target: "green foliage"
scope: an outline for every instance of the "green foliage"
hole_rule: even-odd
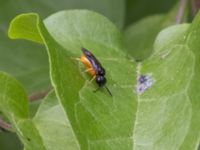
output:
[[[142,20],[141,20],[135,24],[134,24],[125,30],[124,35],[124,41],[127,48],[127,50],[130,56],[131,56],[137,60],[141,61],[142,60],[146,57],[150,56],[151,53],[153,49],[153,44],[155,39],[157,35],[160,31],[162,29],[158,26],[161,25],[164,17],[163,15],[158,15],[156,16],[152,16],[145,18]]]
[[[149,15],[154,15],[160,13],[165,13],[171,9],[178,1],[179,0],[150,0],[152,1],[146,0],[127,0],[126,19],[126,24],[131,24],[133,22],[137,21],[142,18]]]
[[[41,150],[46,149],[50,149],[54,150],[55,148],[60,147],[59,149],[64,149],[67,147],[72,150],[78,148],[78,145],[68,121],[65,116],[58,102],[54,92],[50,93],[44,100],[40,106],[36,114],[32,119],[29,117],[28,102],[25,91],[20,84],[14,79],[8,75],[4,73],[0,73],[0,84],[6,86],[1,86],[0,90],[1,92],[0,96],[1,102],[0,108],[3,113],[7,116],[10,122],[12,122],[13,127],[24,145],[25,149],[30,150],[34,150],[38,149]]]
[[[21,40],[15,41],[8,39],[7,34],[8,27],[10,22],[14,17],[20,13],[31,12],[38,12],[43,19],[47,16],[60,10],[69,9],[79,9],[83,8],[93,10],[103,14],[109,18],[120,28],[122,28],[124,23],[125,5],[124,0],[118,0],[117,4],[114,0],[100,0],[102,1],[94,0],[59,0],[59,2],[52,0],[32,0],[28,1],[24,0],[18,0],[16,5],[16,0],[0,0],[0,41],[4,44],[0,44],[0,70],[7,72],[15,76],[23,84],[30,94],[39,91],[43,90],[49,87],[50,83],[48,73],[49,72],[48,61],[47,55],[44,48],[40,45],[33,43],[28,43]],[[37,60],[34,59],[37,58]]]
[[[176,7],[180,5],[177,5],[166,14],[150,16],[142,19],[136,23],[133,24],[128,27],[124,32],[124,42],[129,55],[133,57],[135,59],[140,61],[145,59],[149,57],[152,54],[154,42],[157,36],[160,31],[168,26],[173,25],[175,24],[176,20],[176,15],[178,12],[178,7]],[[185,16],[187,16],[187,13],[185,13]]]
[[[200,104],[199,100],[200,96],[198,92],[200,89],[200,69],[198,65],[200,62],[199,46],[200,36],[200,12],[191,24],[185,24],[177,25],[166,28],[169,24],[173,24],[177,10],[175,9],[166,15],[151,16],[142,20],[128,28],[122,33],[105,17],[95,12],[87,10],[73,10],[57,12],[43,20],[37,13],[28,13],[19,15],[13,19],[10,25],[8,34],[11,39],[25,39],[45,46],[48,55],[50,72],[50,79],[54,90],[51,92],[40,102],[30,106],[28,102],[28,95],[22,85],[15,79],[4,72],[0,72],[0,110],[8,119],[19,138],[23,144],[25,150],[53,150],[57,149],[62,150],[66,149],[73,150],[86,150],[90,149],[95,150],[136,150],[140,149],[145,150],[178,150],[194,150],[198,148],[200,131]],[[92,92],[99,87],[94,83],[90,83],[91,77],[85,72],[83,64],[73,59],[78,57],[82,54],[81,47],[89,49],[100,61],[106,70],[107,86],[111,91],[113,96],[109,95],[105,88],[102,88],[96,92]],[[147,77],[146,83],[152,84],[147,88],[139,80],[141,76]],[[143,61],[138,63],[129,58],[143,59]],[[31,86],[25,89],[34,90]],[[145,45],[141,45],[143,38]],[[37,55],[33,56],[37,60]],[[148,27],[144,28],[147,23]],[[38,77],[43,80],[42,76]],[[142,86],[142,90],[138,88]],[[39,109],[35,108],[39,105]]]
[[[17,15],[21,13],[30,12],[38,12],[43,19],[47,16],[60,10],[69,9],[79,9],[83,8],[92,10],[103,14],[113,21],[119,28],[122,28],[124,23],[125,8],[125,4],[124,0],[119,0],[116,4],[114,0],[100,0],[102,1],[94,0],[61,0],[57,1],[53,0],[29,0],[31,1],[23,0],[0,0],[0,70],[11,74],[19,80],[27,90],[29,94],[33,94],[41,91],[45,91],[50,86],[49,73],[48,59],[47,54],[44,47],[36,43],[26,42],[22,40],[10,40],[7,36],[7,32],[10,21]],[[36,109],[38,105],[31,103],[30,105],[31,109],[29,113],[34,114]],[[1,150],[8,150],[4,146],[3,140],[0,140]],[[12,139],[17,139],[14,137],[10,137],[14,134],[5,134],[5,137]],[[15,146],[16,150],[22,145],[19,142],[20,146]],[[12,141],[13,145],[18,142]],[[0,134],[3,138],[3,131]],[[9,143],[10,141],[6,142]]]
[[[65,150],[66,148],[71,150],[75,150],[79,149],[79,147],[76,139],[69,122],[64,113],[56,97],[55,92],[52,92],[44,99],[37,112],[37,113],[33,119],[36,126],[43,140],[43,144],[45,145],[46,149],[53,150],[58,149]]]
[[[48,50],[50,61],[51,78],[55,89],[59,97],[60,101],[70,120],[82,148],[86,150],[89,146],[96,150],[100,147],[105,148],[111,147],[106,141],[102,140],[99,145],[98,140],[103,138],[108,139],[113,139],[113,146],[125,149],[131,146],[131,133],[133,129],[133,122],[136,105],[136,97],[132,94],[132,90],[135,84],[136,77],[132,78],[135,71],[135,65],[127,59],[121,49],[122,49],[120,32],[105,18],[95,13],[87,11],[69,11],[67,12],[61,12],[54,15],[45,20],[45,24],[51,34],[63,47],[59,46],[51,37],[47,32],[42,23],[39,19],[32,25],[33,31],[38,28],[41,34],[44,43],[48,48]],[[88,84],[87,79],[89,78],[84,79],[80,72],[76,62],[70,58],[71,56],[78,57],[81,53],[80,48],[82,43],[86,43],[82,47],[93,48],[95,54],[99,56],[101,61],[107,69],[108,86],[112,92],[116,94],[111,97],[108,95],[107,91],[103,90],[96,93],[92,93],[96,87],[91,84]],[[17,17],[12,23],[9,32],[11,37],[26,38],[33,41],[37,41],[38,37],[34,39],[27,37],[29,30],[21,32],[24,33],[23,37],[17,33],[18,29],[20,31],[24,28],[19,28],[19,22],[25,23],[27,18],[27,20],[36,20],[37,15],[33,14],[27,14]],[[58,29],[56,26],[52,26],[52,22],[55,25],[59,25],[59,22],[64,20],[62,28]],[[117,144],[118,139],[114,139],[119,136],[120,137],[124,137],[121,142]],[[127,74],[121,75],[118,72],[121,68]],[[119,129],[123,123],[124,124],[124,128]],[[82,28],[74,26],[80,24]],[[128,99],[124,98],[123,95],[127,95]],[[85,119],[90,124],[85,124]],[[92,145],[87,145],[89,140]],[[102,49],[104,49],[105,53],[101,53]],[[123,66],[127,64],[127,68]],[[108,71],[112,69],[112,73]],[[124,138],[129,139],[124,141]],[[122,141],[124,144],[120,145]],[[90,19],[90,23],[88,24],[89,19]],[[112,125],[116,122],[115,126]],[[79,35],[77,40],[77,34]],[[118,62],[119,59],[122,62]],[[124,118],[128,118],[125,121]]]
[[[13,149],[17,150],[22,149],[22,144],[19,144],[19,140],[16,134],[14,133],[3,133],[5,134],[0,134],[0,149],[3,150],[9,150]],[[9,143],[12,141],[12,144]]]

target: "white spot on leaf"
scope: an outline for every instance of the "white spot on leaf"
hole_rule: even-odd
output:
[[[136,91],[138,94],[142,94],[143,93],[148,89],[155,83],[155,78],[154,80],[151,74],[146,74],[148,75],[140,75],[137,82]]]

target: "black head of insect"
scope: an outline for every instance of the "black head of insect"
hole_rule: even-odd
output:
[[[101,87],[103,87],[107,90],[110,95],[111,97],[112,95],[112,94],[110,90],[108,89],[106,85],[105,85],[107,81],[105,77],[102,75],[97,75],[96,78],[96,83],[97,83],[99,87],[95,92]]]
[[[105,77],[102,75],[97,75],[96,78],[96,83],[97,83],[99,87],[101,87],[105,85],[107,81]]]

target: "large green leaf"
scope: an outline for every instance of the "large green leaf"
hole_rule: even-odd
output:
[[[190,103],[192,111],[190,123],[190,127],[189,125],[187,136],[186,135],[183,144],[181,145],[181,149],[187,150],[188,149],[197,149],[200,142],[200,125],[199,127],[200,121],[200,104],[199,100],[200,96],[199,89],[200,91],[200,85],[199,81],[200,75],[200,70],[199,66],[200,62],[200,51],[199,53],[200,45],[199,43],[200,39],[200,11],[196,16],[190,28],[189,27],[188,35],[189,36],[185,37],[186,45],[190,48],[193,53],[193,55],[195,58],[195,65],[193,66],[193,70],[191,73],[193,78],[192,79],[189,84],[187,94],[188,92],[188,98],[190,99]]]
[[[134,137],[135,149],[150,149],[154,150],[167,149],[173,149],[190,150],[197,149],[198,147],[200,136],[200,117],[199,113],[200,103],[198,102],[199,96],[199,86],[198,81],[199,77],[199,67],[198,67],[200,55],[198,51],[200,38],[199,34],[199,25],[200,19],[199,14],[191,26],[187,25],[174,26],[165,30],[160,33],[156,41],[153,55],[148,60],[144,61],[140,69],[139,70],[140,74],[152,73],[151,74],[155,80],[154,88],[152,88],[147,92],[139,96],[138,107]]]
[[[175,43],[170,45],[165,49],[160,50],[156,50],[153,54],[148,60],[144,62],[139,70],[140,74],[146,74],[151,73],[153,78],[156,80],[154,87],[145,93],[139,96],[139,102],[137,114],[134,143],[135,141],[135,149],[150,149],[154,150],[161,149],[179,149],[180,145],[183,141],[185,136],[187,135],[188,129],[190,123],[191,111],[190,99],[188,98],[186,90],[190,80],[192,79],[193,66],[195,62],[193,55],[189,48],[185,45],[175,44]],[[170,34],[170,29],[165,31],[168,34]],[[177,39],[172,37],[175,42]],[[185,29],[185,26],[181,27]]]
[[[182,25],[169,28],[161,32],[157,38],[154,47],[154,51],[150,58],[137,65],[137,70],[135,63],[127,59],[122,51],[123,47],[121,43],[122,40],[120,32],[105,18],[93,12],[82,10],[76,10],[72,11],[65,11],[59,12],[47,18],[43,23],[40,19],[37,14],[23,14],[17,17],[12,21],[9,32],[10,38],[24,38],[31,41],[42,42],[37,39],[42,39],[47,49],[50,62],[50,76],[61,108],[68,117],[73,130],[70,134],[74,134],[73,141],[75,147],[77,138],[79,147],[84,150],[91,149],[95,150],[104,149],[106,150],[113,149],[117,150],[158,149],[174,150],[179,149],[197,149],[199,138],[199,108],[200,103],[198,102],[199,96],[198,92],[199,86],[198,82],[199,74],[198,62],[200,57],[198,52],[199,30],[200,15],[198,15],[192,25]],[[88,82],[89,78],[86,73],[81,73],[84,67],[70,58],[75,57],[79,57],[81,54],[80,47],[85,47],[91,50],[99,59],[107,70],[108,88],[112,91],[113,97],[109,96],[106,90],[102,89],[95,93],[93,91],[97,85]],[[51,132],[47,129],[43,130],[47,122],[43,123],[40,118],[37,127],[45,143],[51,141],[45,134]],[[148,85],[143,85],[142,81],[135,82],[142,76],[146,78]],[[34,32],[36,36],[30,36],[29,32]],[[40,112],[42,113],[46,106],[40,108]],[[25,22],[30,28],[24,28]],[[55,133],[53,125],[51,133]],[[38,122],[36,114],[36,124]],[[49,106],[50,109],[55,107]]]
[[[24,30],[23,36],[17,32],[23,29],[19,25],[20,21],[22,23],[28,20],[36,20],[35,24],[32,24],[33,32],[36,28],[40,31],[42,38],[47,46],[50,59],[51,71],[51,79],[61,103],[69,118],[75,133],[82,149],[88,149],[89,147],[92,149],[108,149],[112,148],[128,149],[132,147],[132,133],[134,125],[134,117],[136,105],[136,97],[132,93],[133,87],[134,89],[136,77],[134,77],[135,71],[135,65],[126,58],[120,49],[122,48],[121,41],[121,36],[118,30],[105,18],[95,13],[84,10],[80,11],[75,11],[61,12],[54,15],[45,20],[45,24],[51,34],[62,47],[57,44],[50,36],[39,20],[37,15],[33,14],[22,15],[18,17],[12,22],[9,34],[11,38],[21,38],[25,37],[36,42],[38,38],[31,38],[28,36],[29,30]],[[77,63],[72,60],[71,57],[78,57],[82,54],[80,50],[81,46],[92,49],[92,52],[99,56],[100,60],[107,70],[108,86],[113,93],[113,97],[110,97],[106,90],[103,89],[95,93],[92,91],[96,88],[94,84],[87,84],[88,77],[80,73]],[[119,74],[121,69],[126,74]]]

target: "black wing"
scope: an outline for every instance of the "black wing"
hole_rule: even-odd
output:
[[[82,51],[87,58],[90,62],[97,73],[97,74],[101,75],[105,75],[105,71],[101,64],[97,59],[91,52],[84,48],[81,48]]]

